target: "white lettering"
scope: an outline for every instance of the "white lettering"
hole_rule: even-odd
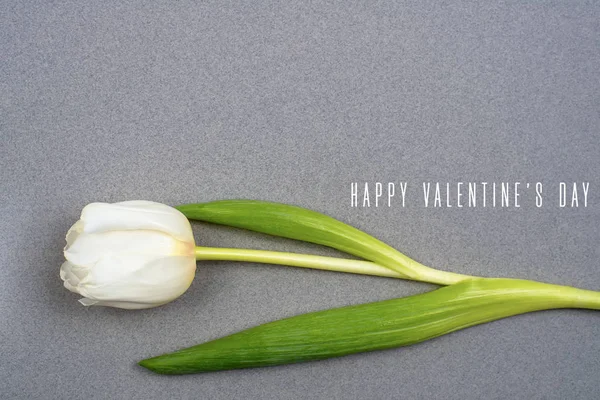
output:
[[[405,201],[407,185],[407,182],[401,182],[400,185],[402,197],[402,207],[405,207]]]
[[[352,182],[351,185],[351,207],[358,207],[358,183],[356,182]]]
[[[381,182],[376,182],[375,187],[375,206],[377,209],[378,205],[379,199],[382,195],[382,186]]]
[[[368,187],[368,183],[366,181],[365,183],[363,199],[363,207],[370,207],[370,203]]]
[[[562,182],[560,182],[559,185],[559,207],[563,208],[564,207],[566,206],[566,183]]]

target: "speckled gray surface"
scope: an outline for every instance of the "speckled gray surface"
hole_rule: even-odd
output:
[[[82,307],[62,285],[58,275],[65,232],[87,202],[144,199],[173,204],[229,198],[257,198],[296,204],[322,211],[365,230],[428,265],[469,274],[522,277],[599,290],[600,114],[600,5],[596,2],[501,2],[489,6],[431,1],[387,2],[349,6],[335,2],[283,6],[266,2],[149,3],[136,1],[121,5],[92,2],[0,2],[0,393],[2,398],[89,399],[193,398],[322,399],[591,399],[600,397],[600,313],[572,310],[535,313],[479,326],[412,347],[290,366],[179,377],[158,377],[134,365],[137,360],[228,334],[263,322],[308,311],[424,292],[435,286],[411,282],[243,263],[201,263],[193,287],[179,300],[161,308],[137,312]],[[522,208],[424,208],[419,202],[419,185],[424,181],[544,182],[544,206],[536,209],[531,190],[524,192]],[[243,232],[196,224],[197,243],[335,254],[320,248]],[[407,207],[350,208],[350,182],[409,182]],[[590,182],[588,208],[560,208],[557,204],[557,183]]]

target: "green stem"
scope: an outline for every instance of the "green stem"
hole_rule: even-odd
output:
[[[443,285],[448,285],[460,282],[474,277],[445,271],[435,270],[420,264],[419,275],[418,279],[406,276],[396,271],[369,261],[357,260],[302,254],[261,250],[230,248],[218,248],[197,246],[195,250],[196,260],[240,261],[281,265],[324,270],[403,279],[411,279]]]
[[[229,248],[224,248],[202,247],[198,246],[195,250],[195,255],[197,260],[242,261],[248,262],[272,264],[325,270],[358,274],[397,278],[406,278],[399,273],[395,271],[367,261],[311,255],[283,252],[260,250]]]

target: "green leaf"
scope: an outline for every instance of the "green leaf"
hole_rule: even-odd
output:
[[[395,271],[407,279],[443,284],[452,284],[471,277],[433,269],[417,262],[370,235],[333,218],[311,210],[284,204],[251,200],[225,200],[214,202],[182,205],[177,207],[187,218],[256,231],[272,235],[324,245],[371,261]]]
[[[355,353],[404,346],[424,341],[460,329],[514,315],[539,310],[570,307],[600,309],[600,293],[567,287],[522,280],[481,278],[466,281],[420,295],[305,314],[265,324],[228,336],[169,354],[141,361],[139,365],[160,374],[184,374],[233,369],[269,366],[330,358]]]

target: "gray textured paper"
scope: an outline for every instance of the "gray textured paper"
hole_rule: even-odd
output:
[[[359,227],[428,265],[469,275],[519,277],[600,290],[599,260],[600,144],[600,6],[593,2],[502,2],[486,6],[463,2],[334,2],[287,5],[264,2],[114,2],[0,2],[0,394],[1,398],[88,399],[196,398],[317,399],[591,399],[599,397],[600,363],[600,314],[589,311],[561,310],[528,314],[461,331],[412,347],[296,365],[180,377],[158,377],[135,365],[138,360],[218,337],[264,322],[309,311],[409,295],[435,288],[428,284],[264,265],[200,262],[195,282],[183,297],[164,307],[138,312],[82,307],[58,278],[65,233],[85,204],[95,201],[152,200],[174,205],[228,198],[255,198],[307,206]],[[423,208],[421,189],[422,182],[543,182],[544,205],[536,209],[533,189],[523,190],[522,207]],[[276,249],[334,255],[334,251],[230,229],[194,224],[198,244]],[[397,201],[390,207],[350,208],[350,183],[408,182],[406,208]],[[589,182],[588,208],[558,207],[558,183]]]

